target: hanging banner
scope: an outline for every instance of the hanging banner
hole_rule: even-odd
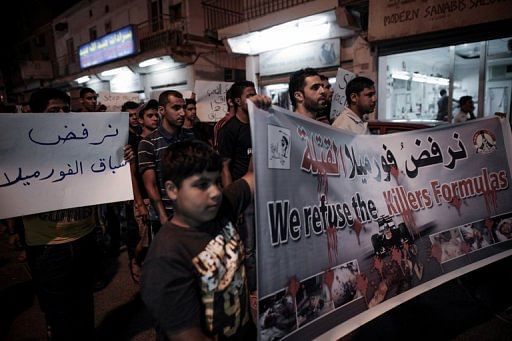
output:
[[[388,135],[353,135],[276,107],[268,112],[250,106],[256,186],[256,208],[259,315],[259,334],[261,341],[290,337],[294,339],[311,339],[366,311],[377,311],[381,303],[390,300],[396,305],[414,296],[439,284],[435,280],[456,270],[459,275],[481,261],[492,262],[492,256],[512,255],[512,191],[511,187],[512,139],[509,124],[498,118],[481,119],[461,124]],[[351,329],[332,334],[329,339],[339,338]]]
[[[128,139],[128,115],[121,113],[87,113],[46,113],[0,114],[0,125],[4,130],[0,138],[0,219],[43,212],[133,199],[130,170],[123,158],[123,148]]]
[[[201,122],[216,122],[226,115],[228,108],[226,101],[226,93],[233,83],[229,82],[210,81],[196,80],[195,83],[196,104],[197,116]]]

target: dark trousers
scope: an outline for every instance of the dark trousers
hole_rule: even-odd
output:
[[[41,308],[44,312],[48,328],[49,340],[94,340],[94,304],[92,287],[94,271],[94,262],[96,242],[94,233],[89,233],[88,235],[70,243],[38,246],[27,246],[27,255],[32,274],[34,286],[38,297]]]

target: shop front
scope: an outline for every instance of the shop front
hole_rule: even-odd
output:
[[[382,120],[396,120],[419,121],[439,120],[451,122],[460,110],[459,100],[464,96],[471,96],[475,105],[474,115],[478,117],[490,116],[497,112],[506,113],[510,119],[512,79],[512,32],[510,28],[512,20],[512,1],[410,1],[383,1],[370,0],[370,14],[368,38],[376,48],[378,69],[378,118]]]

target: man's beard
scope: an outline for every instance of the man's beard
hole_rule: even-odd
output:
[[[318,102],[305,98],[304,105],[305,109],[309,111],[310,112],[315,113],[315,115],[316,115],[327,107],[327,101],[323,100],[322,102]]]

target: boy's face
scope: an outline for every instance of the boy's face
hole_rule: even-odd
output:
[[[44,112],[48,113],[69,112],[70,110],[69,105],[65,103],[62,99],[50,99],[46,108]]]
[[[85,93],[83,98],[81,100],[83,107],[87,110],[91,112],[93,112],[96,110],[97,106],[97,94],[94,92],[87,92],[89,93]]]
[[[222,199],[222,193],[220,189],[220,171],[214,171],[210,172],[206,171],[189,177],[183,180],[179,188],[174,185],[172,181],[166,181],[165,185],[168,196],[174,203],[175,213],[172,219],[173,223],[180,226],[187,227],[197,227],[215,218],[220,207]]]
[[[159,117],[158,111],[155,109],[146,109],[148,110],[144,111],[143,116],[142,118],[139,118],[139,123],[145,128],[151,130],[151,131],[156,129],[158,125]]]
[[[135,109],[127,109],[127,110],[129,114],[129,126],[134,129],[138,126],[139,126],[138,116],[138,112],[136,107]]]
[[[185,119],[190,122],[195,123],[197,119],[196,110],[196,105],[192,103],[191,104],[187,104],[185,112]]]

